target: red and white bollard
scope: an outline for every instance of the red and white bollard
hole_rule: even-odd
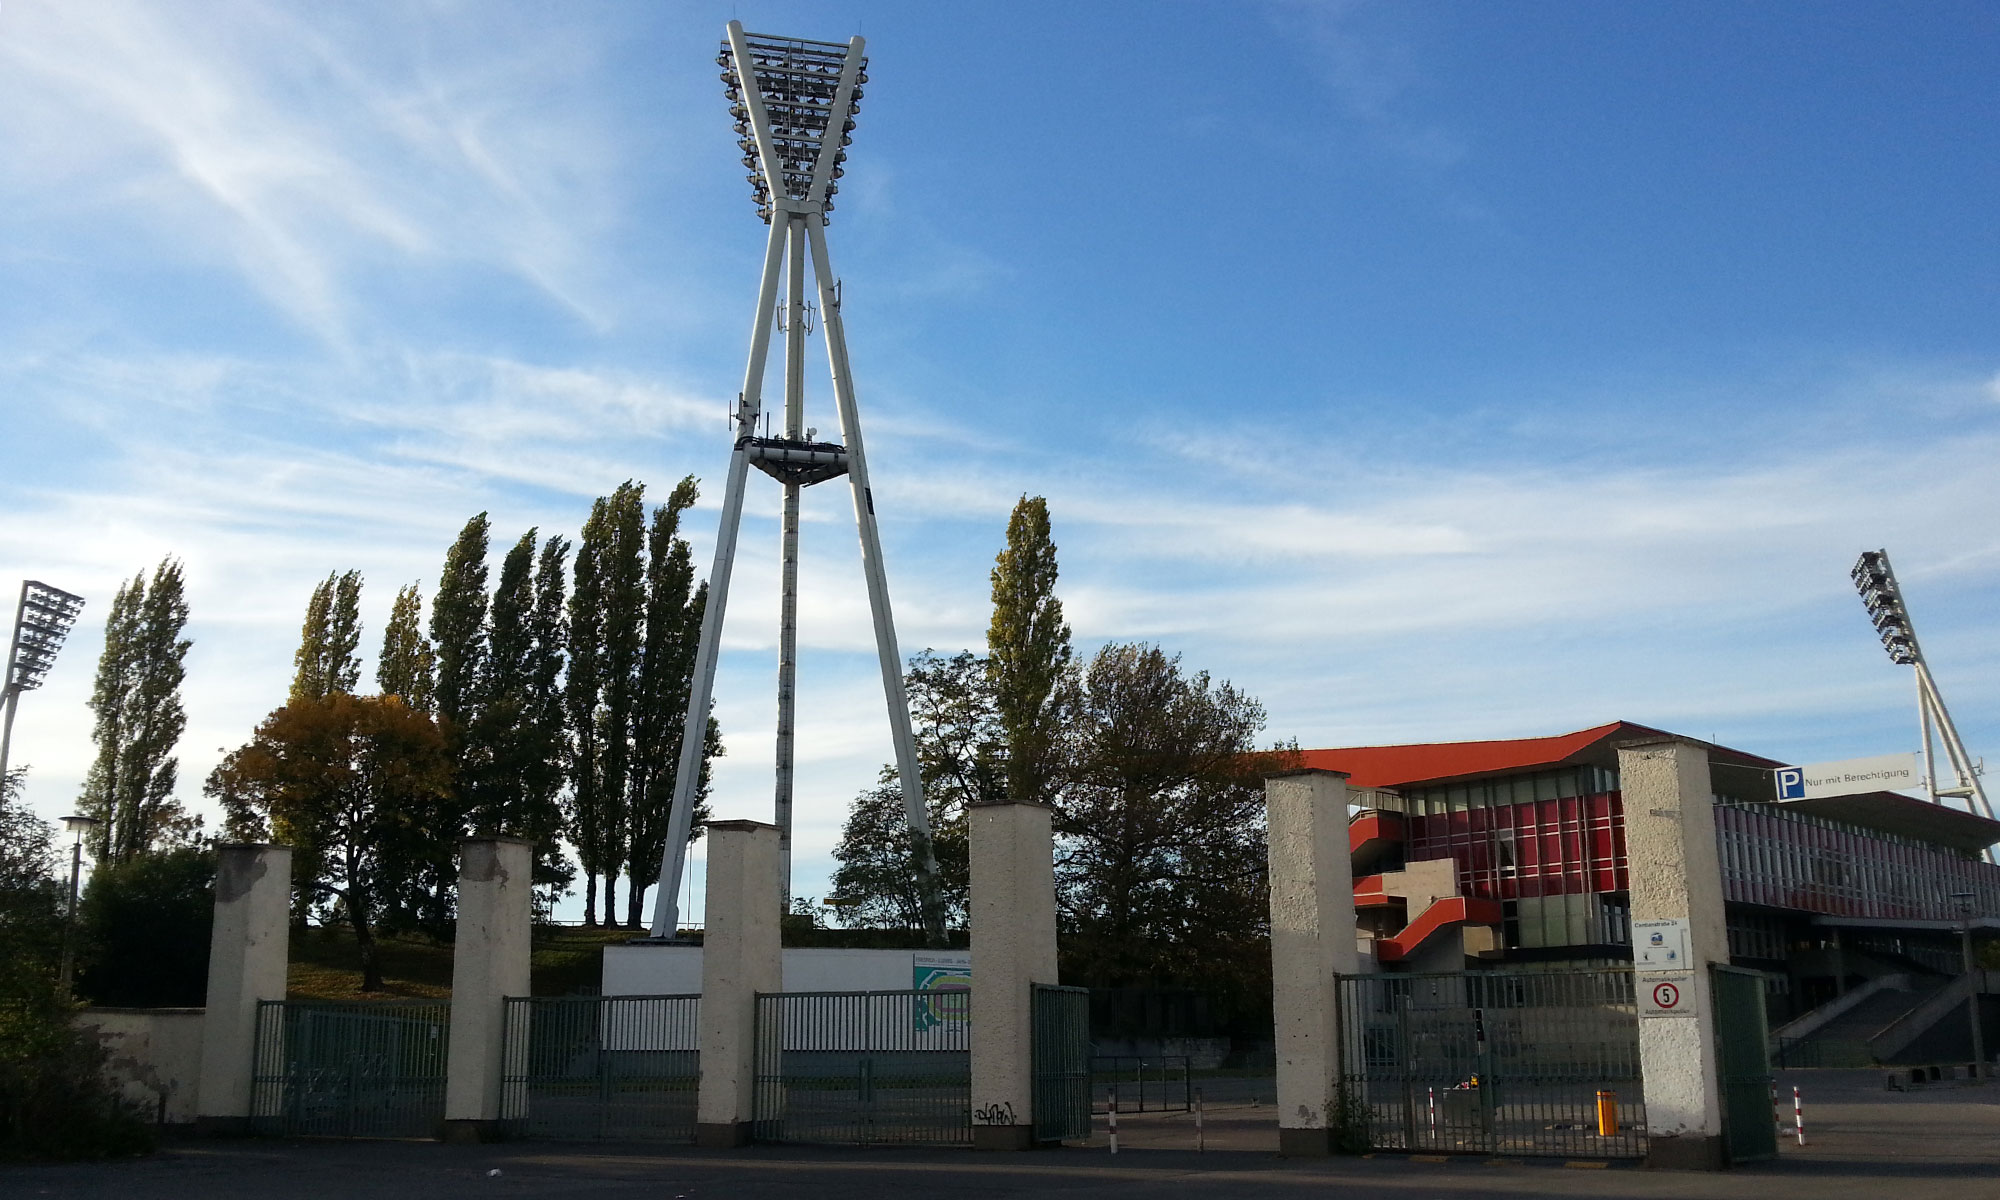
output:
[[[1428,1095],[1428,1120],[1430,1136],[1433,1143],[1437,1142],[1439,1135],[1438,1115],[1436,1089],[1433,1085],[1427,1089]]]
[[[1116,1085],[1109,1089],[1108,1120],[1108,1130],[1109,1152],[1114,1155],[1118,1153],[1118,1132],[1117,1128],[1118,1108],[1118,1095]]]
[[[1802,1100],[1799,1087],[1794,1087],[1793,1091],[1794,1109],[1794,1127],[1797,1144],[1801,1146],[1807,1145],[1803,1122]]]
[[[1781,1141],[1787,1129],[1779,1103],[1779,1097],[1775,1079],[1769,1085],[1771,1105],[1772,1109],[1776,1136]]]
[[[1195,1132],[1196,1136],[1196,1148],[1198,1153],[1205,1153],[1205,1140],[1203,1114],[1204,1113],[1202,1088],[1195,1088],[1193,1095]]]

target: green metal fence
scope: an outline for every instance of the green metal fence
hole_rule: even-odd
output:
[[[258,1132],[297,1136],[376,1137],[434,1137],[443,1120],[450,1009],[449,1002],[365,1002],[343,1003],[259,1001],[253,1069],[252,1122]]]
[[[1124,1056],[1098,1055],[1091,1058],[1092,1095],[1101,1107],[1108,1102],[1108,1088],[1117,1087],[1121,1112],[1174,1111],[1192,1111],[1191,1059],[1186,1056]]]
[[[1629,968],[1554,972],[1481,972],[1347,976],[1338,980],[1343,1072],[1339,1081],[1353,1119],[1366,1121],[1369,1144],[1379,1149],[1617,1158],[1642,1156],[1646,1148],[1633,978]],[[1617,1106],[1616,1132],[1599,1131],[1599,1092],[1612,1092]]]
[[[1089,1033],[1090,999],[1089,989],[1032,984],[1031,998],[1034,1130],[1036,1141],[1049,1142],[1087,1139],[1090,1135],[1091,1064]],[[983,1116],[975,1112],[975,1122]]]
[[[516,1135],[563,1140],[639,1140],[693,1142],[699,1070],[697,1038],[699,995],[508,997],[504,1030],[502,1116]]]
[[[1774,1118],[1771,1114],[1771,1069],[1768,1051],[1769,1038],[1763,974],[1713,963],[1711,973],[1714,1019],[1725,1142],[1732,1161],[1754,1161],[1776,1157],[1778,1147]]]
[[[756,1001],[755,1138],[765,1141],[830,1143],[963,1145],[970,1144],[969,993],[960,989],[874,992],[761,994]]]

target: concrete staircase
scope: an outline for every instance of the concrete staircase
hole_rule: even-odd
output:
[[[1881,978],[1772,1031],[1774,1059],[1788,1067],[1865,1067],[1891,1062],[1941,1021],[1962,1013],[1971,989],[1988,987],[1985,971],[1959,977],[1897,975]]]

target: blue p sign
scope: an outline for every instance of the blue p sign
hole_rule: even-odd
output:
[[[1805,794],[1805,782],[1802,768],[1793,767],[1775,769],[1777,799],[1781,800],[1803,799]]]

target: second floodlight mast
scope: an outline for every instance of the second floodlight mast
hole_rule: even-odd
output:
[[[1885,550],[1863,552],[1850,574],[1891,661],[1913,667],[1917,684],[1927,794],[1935,802],[1946,796],[1963,799],[1969,811],[1995,816],[1981,783],[1979,764],[1975,763],[1961,740],[1921,650],[1910,615]],[[1956,781],[1951,786],[1939,787],[1935,743],[1942,742]]]
[[[782,485],[782,568],[775,806],[781,846],[781,904],[789,907],[793,789],[799,500],[802,488],[844,475],[849,479],[892,736],[927,936],[935,942],[943,933],[934,857],[844,336],[839,283],[831,267],[824,233],[867,78],[863,38],[837,43],[750,34],[732,20],[717,59],[759,214],[770,227],[744,382],[730,421],[735,435],[687,712],[651,933],[656,938],[672,937],[678,928],[678,903],[727,598],[749,467],[755,467]],[[817,441],[803,423],[804,362],[810,312],[804,289],[808,259],[814,279],[841,437],[838,443]],[[759,435],[763,381],[774,322],[787,336],[783,436]],[[786,267],[783,305],[779,303],[780,268]]]

